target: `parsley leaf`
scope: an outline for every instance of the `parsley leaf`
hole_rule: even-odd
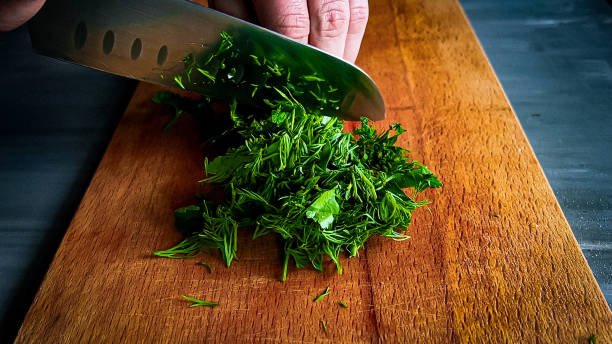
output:
[[[329,228],[333,221],[335,215],[337,215],[340,209],[338,204],[336,201],[336,188],[329,190],[321,193],[316,199],[306,210],[306,217],[313,219],[318,222],[322,229],[326,229]]]

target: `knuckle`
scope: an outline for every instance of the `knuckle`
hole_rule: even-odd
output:
[[[310,30],[310,22],[307,11],[291,11],[281,17],[278,21],[275,29],[280,33],[290,37],[294,39],[300,39],[307,38],[309,34]]]
[[[350,16],[350,10],[346,1],[338,0],[324,2],[321,7],[319,13],[317,14],[318,24],[318,29],[322,37],[335,38],[347,33]]]
[[[369,15],[369,10],[367,2],[363,3],[356,5],[352,6],[350,10],[350,25],[365,26],[367,23]]]

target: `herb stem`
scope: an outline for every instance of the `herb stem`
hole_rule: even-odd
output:
[[[316,302],[322,299],[328,295],[329,295],[330,291],[329,285],[323,293],[318,296],[312,300],[314,301],[312,302]]]
[[[210,273],[213,273],[214,272],[212,267],[208,262],[202,261],[197,264],[203,265],[207,267]]]
[[[284,282],[286,281],[287,273],[289,258],[289,254],[287,253],[285,253],[285,257],[283,267],[283,269],[281,281]]]

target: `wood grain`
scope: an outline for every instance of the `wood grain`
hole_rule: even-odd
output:
[[[415,158],[424,162],[441,177],[445,188],[426,194],[433,201],[431,212],[419,211],[410,230],[411,239],[402,243],[376,238],[370,241],[359,258],[343,259],[345,274],[336,276],[332,267],[326,273],[290,268],[288,282],[280,283],[280,251],[275,239],[251,241],[244,232],[239,243],[240,261],[225,269],[217,255],[202,257],[215,268],[211,274],[194,259],[177,261],[151,258],[150,252],[173,244],[180,238],[172,226],[171,209],[190,203],[201,174],[201,154],[194,125],[188,119],[166,134],[159,132],[169,112],[150,103],[150,95],[158,89],[142,83],[134,95],[60,247],[18,335],[17,343],[132,342],[444,342],[461,343],[484,342],[584,342],[592,332],[598,334],[600,343],[612,342],[612,316],[500,85],[456,0],[386,1],[371,1],[371,18],[358,62],[377,82],[387,101],[389,119],[378,126],[399,120],[409,130],[401,144],[412,149]],[[186,295],[221,303],[217,308],[190,308],[179,296]],[[332,294],[315,304],[311,300],[329,285]],[[319,320],[326,320],[330,332],[323,333]],[[347,301],[349,309],[338,308],[337,300]]]

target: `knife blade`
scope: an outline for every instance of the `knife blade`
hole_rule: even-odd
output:
[[[33,48],[41,54],[115,74],[165,86],[178,87],[172,77],[184,71],[183,59],[190,54],[196,56],[207,51],[216,45],[222,32],[228,32],[241,46],[241,53],[257,55],[287,66],[290,70],[307,75],[314,73],[333,83],[339,92],[341,101],[337,115],[345,120],[357,120],[364,116],[377,121],[385,118],[385,108],[383,98],[373,80],[358,67],[314,47],[306,45],[269,30],[186,0],[95,0],[85,1],[63,0],[47,0],[40,12],[30,21],[29,28]],[[197,85],[184,85],[190,91],[208,95],[211,91]]]

